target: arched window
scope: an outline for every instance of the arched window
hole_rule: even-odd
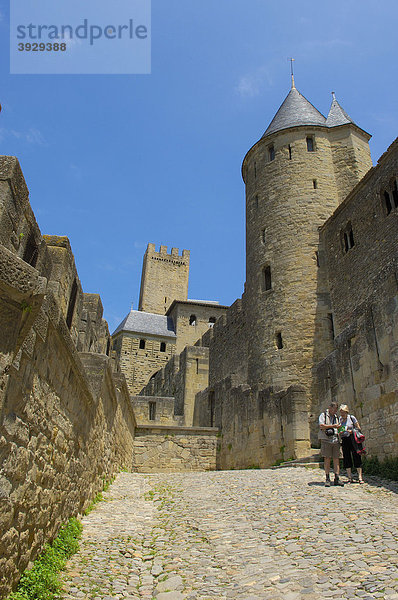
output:
[[[189,319],[189,324],[192,326],[196,326],[196,315],[191,315]]]

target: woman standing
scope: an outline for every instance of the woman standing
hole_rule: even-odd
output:
[[[341,438],[343,455],[343,463],[346,470],[349,481],[349,483],[353,483],[352,476],[352,467],[354,466],[357,470],[360,484],[364,483],[362,476],[362,464],[361,455],[356,452],[353,436],[354,436],[354,429],[360,430],[360,426],[358,421],[354,416],[349,414],[349,409],[347,405],[342,404],[340,407],[340,426],[339,430]]]

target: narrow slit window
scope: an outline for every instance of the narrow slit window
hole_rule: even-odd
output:
[[[149,420],[154,421],[156,418],[156,402],[149,402]]]
[[[199,360],[200,359],[196,358],[196,374],[200,373],[199,372]]]
[[[351,223],[348,223],[344,231],[342,231],[342,237],[343,249],[344,253],[347,253],[355,244],[354,236],[352,227]]]
[[[264,267],[263,272],[263,287],[264,291],[266,291],[272,289],[271,269],[269,265]]]
[[[257,178],[257,169],[256,162],[254,162],[254,177]]]
[[[292,151],[290,143],[288,146],[288,150],[289,160],[293,159],[292,158]]]
[[[78,290],[76,280],[74,280],[72,285],[68,307],[66,322],[69,330],[71,328],[76,301],[77,296],[77,292]]]
[[[139,344],[139,348],[141,349],[145,349],[146,344],[145,339],[140,339]]]
[[[282,336],[281,332],[277,332],[276,335],[276,345],[278,349],[282,349],[283,347],[283,343]]]
[[[313,188],[316,189],[317,189],[318,186],[317,181],[316,179],[313,179]]]
[[[389,215],[392,210],[392,205],[390,195],[388,191],[384,191],[384,199],[387,212]]]
[[[308,136],[306,137],[307,151],[310,152],[314,152],[314,139],[312,136]]]
[[[269,161],[273,161],[275,158],[275,150],[274,145],[270,145],[268,149],[268,155]]]
[[[335,336],[334,323],[333,315],[332,313],[328,313],[327,318],[328,316],[328,328],[329,336],[331,340],[334,340]]]
[[[210,427],[214,427],[215,417],[215,401],[214,392],[212,391],[213,392],[209,392],[208,402],[208,406],[210,419]]]
[[[396,208],[398,208],[398,191],[397,182],[398,181],[394,180],[392,192],[393,199],[395,207]]]
[[[266,242],[266,232],[265,227],[263,230],[262,228],[261,234],[261,238],[262,244],[265,244]]]
[[[160,352],[166,352],[166,344],[165,342],[161,342],[160,345]]]

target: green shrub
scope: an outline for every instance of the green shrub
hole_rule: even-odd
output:
[[[392,458],[387,458],[381,461],[377,457],[368,457],[364,458],[363,463],[363,470],[366,474],[378,476],[396,481],[398,481],[398,457]]]
[[[78,551],[79,545],[78,541],[81,535],[82,527],[81,523],[75,518],[71,518],[68,523],[60,528],[58,535],[51,545],[46,545],[44,551],[36,561],[31,569],[24,572],[19,582],[17,591],[10,595],[8,600],[53,600],[60,591],[60,583],[58,577],[58,572],[63,569],[69,557]]]

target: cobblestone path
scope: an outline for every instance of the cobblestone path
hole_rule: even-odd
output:
[[[287,468],[276,470],[257,470],[146,475],[121,473],[105,495],[105,500],[83,519],[84,529],[80,551],[69,562],[64,577],[64,599],[127,600],[201,600],[238,598],[242,600],[350,598],[398,600],[398,487],[390,489],[372,484],[324,488],[322,471],[302,468]]]

